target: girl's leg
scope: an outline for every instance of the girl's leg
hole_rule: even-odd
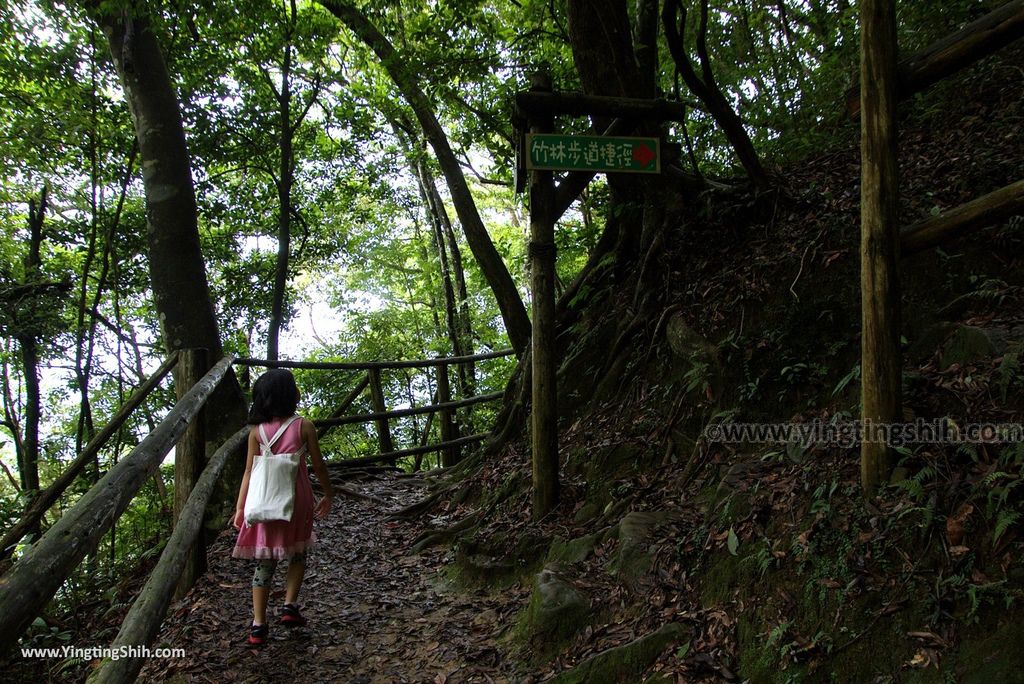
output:
[[[304,552],[297,552],[290,557],[286,578],[286,592],[285,603],[292,604],[296,603],[304,576],[306,561],[306,556]]]
[[[253,624],[258,625],[266,624],[266,612],[273,574],[277,564],[276,559],[259,559],[257,563],[252,582],[253,612],[254,617]]]

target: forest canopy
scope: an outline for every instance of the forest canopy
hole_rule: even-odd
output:
[[[0,10],[0,312],[3,420],[0,429],[0,516],[13,521],[29,493],[52,481],[137,385],[183,340],[173,325],[206,336],[206,344],[243,357],[332,360],[412,359],[524,346],[528,295],[526,198],[515,192],[517,121],[514,99],[540,67],[549,72],[556,91],[592,90],[593,73],[574,60],[568,2],[543,0],[255,1],[243,3],[8,0]],[[661,4],[682,11],[674,45],[661,36],[659,2],[605,3],[627,13],[652,82],[643,84],[651,96],[685,104],[686,119],[666,126],[665,137],[681,151],[679,165],[685,175],[727,185],[753,172],[717,115],[679,69],[688,61],[719,91],[762,168],[770,170],[853,140],[846,102],[856,84],[859,43],[856,4],[845,0],[724,0]],[[150,163],[143,88],[156,82],[147,69],[163,70],[182,126],[185,180],[195,198],[190,225],[176,204],[163,219],[188,234],[161,245],[153,206],[158,169]],[[599,179],[557,224],[558,292],[567,288],[596,249],[608,216],[621,209]],[[990,11],[999,2],[907,0],[898,3],[900,49],[907,55]],[[112,563],[135,560],[167,520],[159,478],[137,501],[131,542],[112,555]],[[165,393],[132,420],[90,468],[90,482],[137,443],[174,401]],[[326,416],[352,388],[351,378],[300,372],[306,408]],[[478,378],[460,378],[460,392],[502,391],[514,361],[497,359],[480,366]],[[327,444],[339,459],[374,449],[372,431],[353,426],[333,433]],[[388,378],[390,396],[427,404],[435,388],[422,379],[396,373]],[[187,263],[198,294],[184,294],[174,279],[193,243],[200,260]],[[412,444],[433,428],[413,418],[397,427],[398,442]],[[563,130],[586,131],[591,120],[567,117],[558,121]],[[201,327],[182,324],[209,303],[210,314]],[[152,63],[133,56],[145,43],[158,58]],[[472,419],[483,425],[492,416],[483,409]],[[920,97],[940,98],[942,84]]]

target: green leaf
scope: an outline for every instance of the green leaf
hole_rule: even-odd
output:
[[[733,528],[731,526],[728,533],[727,542],[727,547],[730,553],[735,556],[737,555],[740,542]]]

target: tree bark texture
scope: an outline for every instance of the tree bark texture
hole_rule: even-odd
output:
[[[33,324],[28,329],[17,335],[21,355],[26,395],[20,468],[22,491],[35,496],[40,487],[38,466],[39,450],[39,427],[41,408],[41,396],[39,376],[39,332]],[[29,233],[29,248],[24,261],[24,277],[26,284],[30,285],[39,278],[41,267],[41,247],[43,239],[43,226],[47,202],[47,191],[44,187],[37,205],[34,200],[30,202],[28,223]]]
[[[125,90],[139,145],[146,198],[146,212],[151,281],[165,341],[169,350],[184,348],[207,348],[215,359],[221,356],[221,346],[199,241],[197,208],[190,167],[190,161],[178,101],[155,34],[145,13],[137,13],[131,17],[104,15],[97,18],[109,41],[112,58]]]
[[[167,351],[185,348],[207,348],[211,362],[222,358],[223,351],[199,240],[197,207],[179,103],[156,36],[144,8],[129,14],[104,14],[105,5],[94,0],[84,0],[109,41],[113,63],[122,83],[136,132],[146,199],[148,258],[154,301]],[[245,422],[246,403],[233,372],[229,370],[227,379],[217,387],[205,410],[210,448],[218,446]],[[214,518],[230,516],[243,465],[232,460],[221,479],[211,514]]]
[[[873,428],[901,420],[900,292],[897,267],[899,244],[897,217],[898,190],[896,100],[896,27],[895,0],[862,0],[860,8],[862,38],[861,47],[862,118],[861,124],[861,265],[862,327],[862,424],[865,429],[861,445],[861,479],[865,494],[871,496],[887,480],[891,467],[890,447]]]
[[[190,422],[175,450],[174,493],[173,519],[176,526],[205,465],[205,434],[202,410],[196,418]],[[207,352],[203,349],[188,349],[180,351],[179,371],[175,389],[178,401],[184,397],[188,390],[200,381],[207,371]],[[205,569],[205,546],[200,539],[190,550],[174,599],[180,599],[192,586]]]
[[[552,171],[534,170],[530,172],[530,229],[531,241],[529,245],[532,302],[533,306],[531,428],[532,462],[532,518],[538,521],[554,510],[559,501],[559,484],[557,370],[559,362],[556,342],[555,285],[556,246],[554,239],[555,188]],[[531,133],[549,133],[553,127],[550,119],[542,118],[531,121]],[[539,88],[550,90],[550,80],[535,84]]]
[[[287,297],[287,288],[290,259],[292,196],[294,177],[293,127],[291,119],[291,71],[293,58],[292,33],[296,18],[296,6],[294,0],[290,4],[290,23],[286,31],[286,42],[281,71],[281,92],[275,93],[279,107],[279,168],[276,186],[278,195],[278,245],[271,313],[268,329],[268,359],[277,360],[279,353],[279,339]]]
[[[382,414],[386,412],[386,406],[381,379],[380,369],[373,368],[368,371],[372,405],[375,413]],[[376,419],[379,445],[381,452],[385,453],[394,451],[388,419],[385,415]]]

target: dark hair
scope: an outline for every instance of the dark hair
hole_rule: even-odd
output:
[[[289,417],[295,413],[298,402],[298,390],[293,374],[285,369],[271,369],[262,374],[253,385],[252,394],[252,399],[247,422],[251,425],[257,425],[268,421],[274,418],[284,418]]]

